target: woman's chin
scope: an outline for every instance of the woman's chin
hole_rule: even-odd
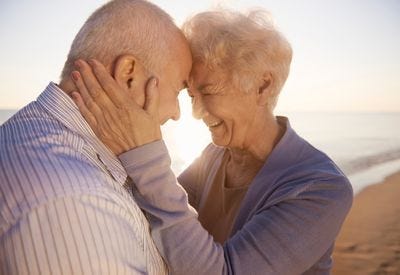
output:
[[[230,142],[230,132],[227,128],[225,124],[223,124],[213,128],[209,128],[211,135],[212,140],[215,145],[219,146],[223,146],[223,147],[227,146]]]
[[[212,141],[215,145],[225,147],[230,143],[226,141],[228,140],[222,136],[221,138],[221,136],[217,136],[213,134],[212,135]]]

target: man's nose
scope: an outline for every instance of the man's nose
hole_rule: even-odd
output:
[[[206,110],[205,112],[204,106],[202,100],[203,99],[199,96],[196,96],[192,97],[192,114],[195,119],[201,119],[204,117]]]
[[[176,107],[174,112],[172,116],[172,119],[176,121],[179,120],[180,116],[180,109],[179,100],[177,99],[176,103]]]

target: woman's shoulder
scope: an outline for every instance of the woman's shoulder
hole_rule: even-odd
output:
[[[218,146],[212,143],[209,143],[202,152],[202,156],[207,157],[213,157],[221,155],[226,151],[225,147]]]
[[[217,168],[218,167],[226,149],[223,147],[218,146],[212,143],[210,143],[210,144],[206,146],[201,155],[198,159],[200,165],[199,166],[199,172],[202,173],[209,174],[213,170]]]

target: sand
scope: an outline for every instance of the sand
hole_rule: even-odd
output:
[[[356,196],[351,210],[343,226],[336,243],[335,250],[333,255],[334,263],[332,274],[336,275],[371,274],[400,274],[400,172],[389,177],[381,184],[371,185],[363,190]]]

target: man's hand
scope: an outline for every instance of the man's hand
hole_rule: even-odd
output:
[[[158,84],[156,78],[151,78],[147,83],[145,92],[146,100],[143,108],[137,104],[127,91],[118,84],[107,71],[105,67],[99,62],[94,60],[90,60],[90,65],[83,60],[79,60],[75,63],[79,71],[72,72],[72,78],[79,92],[71,93],[72,98],[77,105],[81,113],[99,139],[116,155],[117,155],[139,146],[161,139],[161,135],[160,124],[158,116],[159,100]]]

